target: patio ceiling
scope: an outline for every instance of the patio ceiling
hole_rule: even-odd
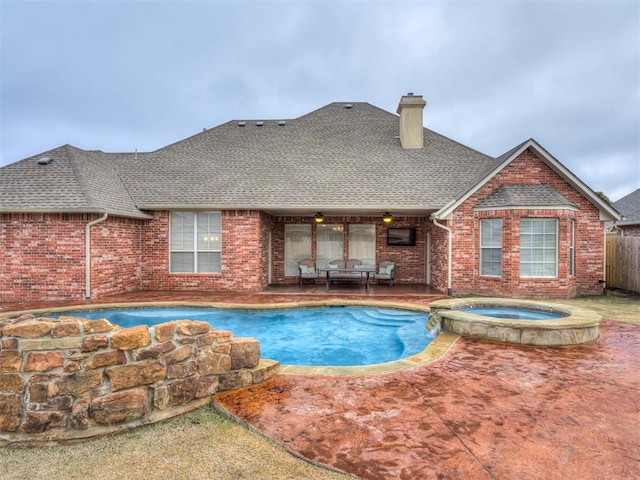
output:
[[[356,207],[348,208],[339,208],[320,205],[312,210],[307,207],[301,208],[266,208],[262,210],[273,216],[292,216],[313,217],[317,212],[321,212],[325,217],[344,216],[350,217],[357,216],[370,216],[374,217],[378,216],[382,217],[384,213],[388,212],[395,217],[427,217],[432,213],[438,210],[438,208],[429,209],[419,208],[394,208],[390,206],[386,207],[370,208],[360,208]]]

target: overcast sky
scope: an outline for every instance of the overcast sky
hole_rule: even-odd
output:
[[[293,119],[335,101],[364,101],[395,113],[400,96],[410,91],[425,96],[424,126],[494,157],[532,137],[588,185],[615,200],[640,187],[640,2],[636,0],[436,1],[240,1],[59,1],[1,0],[0,167],[64,144],[110,152],[151,151],[232,119]]]

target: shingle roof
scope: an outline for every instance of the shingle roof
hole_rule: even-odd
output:
[[[115,155],[78,149],[69,145],[65,145],[40,155],[28,158],[0,169],[0,211],[9,212],[62,212],[109,213],[114,215],[138,218],[148,218],[148,216],[135,207],[134,203],[120,179],[116,165],[111,159]],[[51,163],[39,166],[38,160],[44,157],[52,158]]]
[[[619,225],[623,225],[640,223],[640,188],[639,188],[613,203],[613,206],[625,217],[620,221],[616,223]]]
[[[265,121],[262,127],[256,126],[256,121],[246,121],[243,128],[233,121],[157,151],[136,166],[123,164],[124,178],[130,180],[129,190],[134,191],[139,206],[148,207],[189,205],[196,201],[204,205],[228,205],[269,208],[307,208],[327,210],[345,208],[381,208],[436,209],[443,205],[462,182],[471,180],[494,159],[425,129],[425,149],[403,150],[398,139],[398,116],[364,103],[352,103],[350,109],[343,103],[333,103],[279,127],[278,121]]]
[[[578,208],[576,204],[572,202],[552,187],[552,186],[545,184],[540,185],[502,185],[497,188],[488,196],[476,204],[475,209],[494,209],[524,207],[545,207]]]
[[[260,209],[278,211],[384,210],[430,212],[438,209],[454,198],[454,194],[475,181],[494,164],[496,160],[425,128],[425,148],[406,150],[400,146],[398,116],[366,103],[333,103],[296,119],[287,119],[283,126],[278,120],[264,120],[262,126],[246,119],[244,127],[232,121],[147,154],[110,154],[84,151],[67,145],[45,153],[55,159],[49,166],[38,166],[36,160],[40,155],[0,169],[0,211],[66,210],[71,211],[108,211],[129,216],[144,215],[141,210],[168,208]]]

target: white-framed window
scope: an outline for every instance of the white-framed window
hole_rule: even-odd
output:
[[[569,275],[574,277],[575,273],[575,220],[570,220],[570,231],[569,233],[570,237],[569,242],[570,240],[569,255]]]
[[[301,260],[312,259],[312,250],[311,246],[312,236],[312,226],[308,224],[285,224],[285,242],[284,246],[285,262],[285,276],[298,276],[299,272],[298,265]]]
[[[502,276],[502,219],[486,219],[480,221],[480,275],[487,276]]]
[[[217,212],[170,212],[169,219],[169,273],[221,273],[221,214]]]
[[[316,243],[317,247],[316,252],[316,266],[319,268],[326,268],[329,263],[334,260],[343,260],[344,242],[344,229],[343,225],[333,224],[326,224],[322,223],[317,225],[316,236]]]
[[[553,277],[557,276],[558,241],[558,224],[557,219],[537,218],[520,218],[520,277]]]
[[[351,224],[348,228],[348,237],[349,241],[348,252],[348,258],[361,260],[363,265],[375,268],[376,262],[376,234],[375,225],[371,224]]]

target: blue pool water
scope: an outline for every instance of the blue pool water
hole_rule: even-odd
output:
[[[325,307],[282,310],[249,311],[197,308],[166,308],[88,311],[64,315],[94,319],[105,318],[115,325],[126,327],[145,324],[150,326],[172,320],[186,319],[208,321],[214,328],[232,331],[235,337],[253,337],[260,341],[262,357],[276,360],[288,365],[325,366],[359,366],[393,361],[411,356],[425,349],[435,335],[425,327],[428,317],[426,313],[389,309],[350,307]]]
[[[566,316],[566,315],[560,312],[538,310],[521,308],[501,307],[497,307],[485,306],[487,307],[473,306],[475,307],[462,308],[458,311],[497,318],[531,320],[547,320],[559,318]]]

